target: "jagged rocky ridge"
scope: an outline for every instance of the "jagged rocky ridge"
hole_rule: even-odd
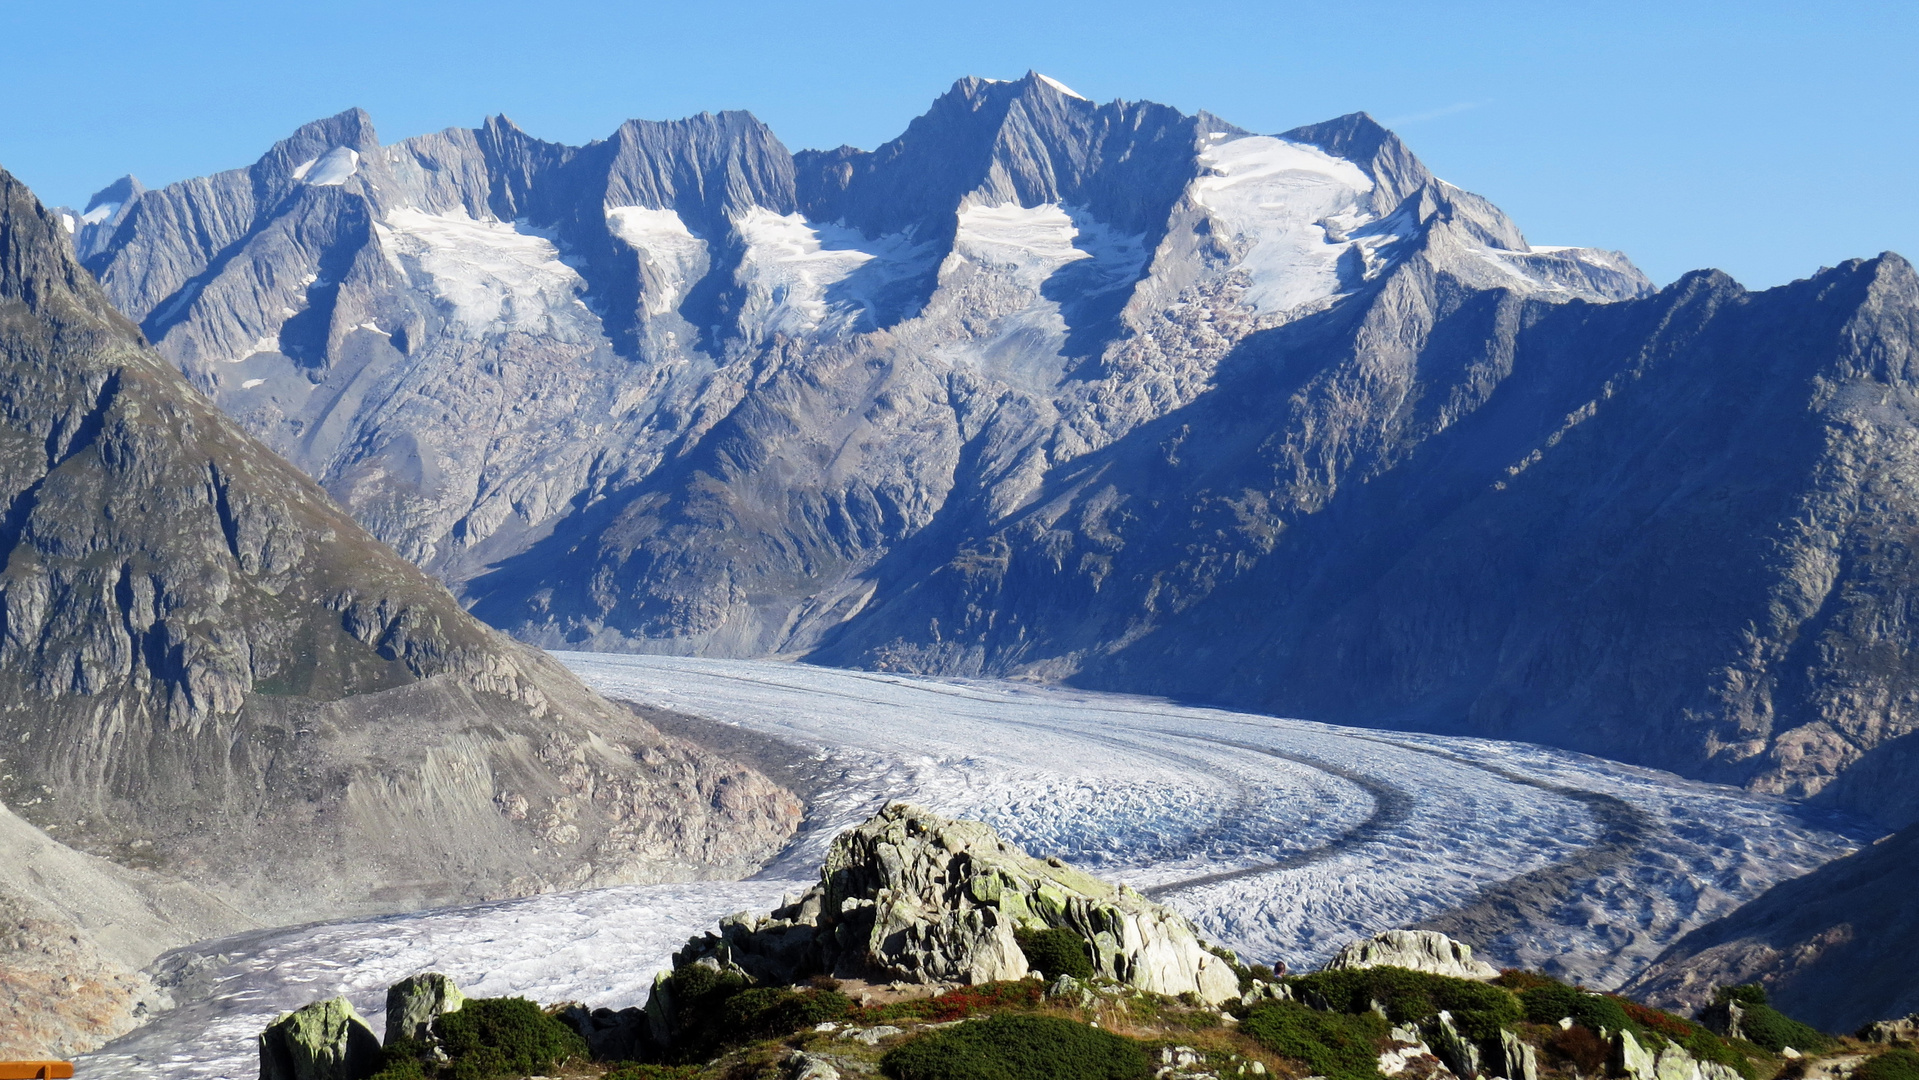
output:
[[[232,415],[313,474],[376,534],[445,579],[487,621],[540,644],[729,654],[798,653],[823,662],[958,674],[1024,674],[1313,717],[1531,738],[1911,821],[1910,784],[1834,778],[1906,776],[1893,743],[1912,730],[1906,549],[1912,272],[1897,256],[1848,265],[1764,294],[1700,273],[1658,292],[1616,253],[1533,247],[1495,207],[1432,176],[1395,136],[1359,114],[1269,137],[1148,103],[1094,104],[1032,75],[1015,83],[965,79],[886,147],[791,154],[745,113],[630,125],[586,148],[540,143],[502,119],[382,147],[357,111],[305,127],[252,167],[140,195],[90,262],[119,306]]]
[[[182,940],[236,929],[601,883],[738,875],[774,853],[798,821],[795,798],[758,774],[672,740],[593,694],[550,659],[478,623],[439,585],[365,533],[309,479],[240,430],[145,344],[70,254],[61,222],[0,171],[0,734],[0,838],[7,856],[0,900],[32,941],[11,942],[1,989],[54,1014],[84,996],[34,994],[40,969],[111,981]],[[103,1026],[65,1030],[50,1018],[51,1048],[82,1049],[125,1024],[148,987],[135,978],[105,997]],[[64,956],[66,936],[87,956]]]

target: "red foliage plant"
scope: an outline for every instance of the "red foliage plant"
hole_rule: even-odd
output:
[[[943,1022],[962,1019],[977,1013],[1036,1008],[1042,998],[1042,988],[1035,980],[1021,980],[989,983],[959,988],[934,997],[910,1000],[862,1008],[856,1015],[856,1022],[870,1024],[888,1020],[908,1018],[930,1022]]]
[[[1682,1040],[1692,1035],[1697,1029],[1696,1025],[1665,1012],[1622,998],[1616,998],[1630,1019],[1644,1028],[1673,1040]]]

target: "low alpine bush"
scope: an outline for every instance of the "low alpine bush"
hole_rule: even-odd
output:
[[[882,1073],[894,1080],[1144,1080],[1151,1074],[1148,1056],[1139,1044],[1109,1032],[1063,1018],[1027,1015],[1000,1015],[939,1030],[889,1051],[881,1060]]]
[[[1919,1054],[1910,1049],[1898,1048],[1886,1051],[1860,1065],[1852,1074],[1853,1080],[1919,1080]]]
[[[730,1041],[755,1038],[774,1038],[824,1022],[843,1019],[854,1008],[851,1000],[839,992],[824,990],[796,990],[784,988],[757,988],[743,991],[726,999],[720,1011]]]
[[[435,1023],[449,1061],[437,1071],[449,1080],[492,1080],[541,1073],[570,1058],[585,1058],[589,1052],[583,1038],[530,1000],[521,998],[468,999],[458,1011],[442,1015]]]
[[[1253,1008],[1240,1025],[1241,1031],[1275,1054],[1305,1062],[1312,1072],[1331,1080],[1378,1080],[1377,1064],[1380,1043],[1388,1034],[1388,1023],[1369,1010],[1355,1013],[1321,1012],[1292,1001],[1265,1002]]]
[[[1090,979],[1094,974],[1088,941],[1079,934],[1066,928],[1048,928],[1041,930],[1020,930],[1015,933],[1016,940],[1029,965],[1052,979],[1065,974],[1081,980]]]

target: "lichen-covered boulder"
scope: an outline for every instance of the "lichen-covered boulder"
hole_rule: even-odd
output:
[[[722,922],[719,932],[694,939],[675,957],[676,965],[705,959],[742,972],[759,982],[783,985],[822,971],[844,977],[878,977],[918,983],[976,983],[1025,977],[1029,966],[1014,934],[1022,929],[1066,928],[1085,938],[1096,974],[1148,991],[1172,996],[1190,992],[1215,1005],[1240,996],[1232,962],[1208,950],[1187,918],[1134,892],[1072,869],[1056,859],[1036,860],[981,823],[951,819],[899,802],[832,841],[818,884],[798,900],[762,917],[736,915]]]
[[[435,1041],[431,1025],[442,1015],[460,1010],[466,999],[450,977],[436,973],[427,973],[405,979],[388,988],[385,1041],[390,1044],[400,1040],[423,1042]]]
[[[1325,970],[1357,969],[1379,966],[1392,966],[1452,977],[1485,980],[1497,978],[1500,972],[1490,964],[1474,959],[1470,947],[1435,931],[1415,930],[1389,930],[1369,938],[1349,943],[1325,966]]]
[[[1919,1013],[1915,1013],[1902,1018],[1877,1021],[1867,1026],[1859,1032],[1859,1038],[1864,1041],[1876,1043],[1901,1044],[1919,1042]]]
[[[371,1029],[343,996],[314,1003],[276,1019],[259,1037],[261,1067],[259,1080],[365,1080],[380,1068],[381,1046]]]

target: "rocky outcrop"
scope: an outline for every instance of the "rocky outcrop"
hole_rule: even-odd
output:
[[[1499,976],[1499,970],[1490,964],[1473,959],[1472,948],[1435,931],[1395,929],[1349,943],[1324,965],[1326,970],[1358,969],[1379,966],[1391,966],[1465,979],[1489,980]]]
[[[1862,1041],[1874,1043],[1899,1045],[1919,1042],[1919,1012],[1901,1018],[1877,1021],[1867,1025],[1859,1031],[1858,1036]]]
[[[313,1003],[280,1018],[259,1036],[260,1080],[365,1080],[380,1069],[381,1045],[370,1028],[344,997]]]
[[[1030,969],[1015,932],[1062,927],[1084,938],[1096,974],[1146,991],[1173,996],[1189,993],[1215,1005],[1240,997],[1232,963],[1206,948],[1187,919],[1123,886],[1115,887],[1053,860],[1034,860],[981,823],[952,820],[906,804],[892,804],[866,823],[834,838],[818,883],[795,903],[764,916],[738,915],[723,921],[717,933],[696,938],[674,957],[676,966],[704,963],[739,971],[761,984],[784,985],[818,974],[920,983],[971,983],[1024,978]],[[670,1004],[669,979],[654,994]]]
[[[428,973],[405,979],[389,988],[386,1003],[386,1030],[384,1042],[389,1044],[402,1040],[428,1042],[435,1038],[433,1025],[442,1015],[458,1011],[465,1002],[465,996],[448,976],[436,973]]]
[[[1697,1060],[1686,1048],[1675,1043],[1663,1042],[1657,1049],[1643,1045],[1629,1032],[1620,1032],[1613,1036],[1610,1067],[1614,1075],[1637,1080],[1736,1080],[1741,1074],[1731,1066],[1715,1062]]]
[[[105,913],[79,890],[52,890],[53,923],[101,929],[169,924],[151,937],[122,933],[106,953],[138,969],[185,932],[301,921],[593,884],[740,875],[776,850],[799,819],[796,799],[759,775],[675,741],[589,691],[556,663],[473,620],[440,585],[373,539],[306,477],[245,434],[147,347],[73,259],[59,224],[12,178],[0,172],[0,744],[0,798],[40,838],[136,872],[114,880],[128,907]],[[35,894],[27,863],[0,862],[0,895]],[[183,889],[174,903],[146,903],[169,882]]]
[[[1853,1031],[1878,1019],[1919,1011],[1919,994],[1909,960],[1919,945],[1919,827],[1908,827],[1854,854],[1779,885],[1721,919],[1686,934],[1622,991],[1661,1007],[1692,1012],[1709,1006],[1717,987],[1761,983],[1775,1008],[1824,1031]]]

